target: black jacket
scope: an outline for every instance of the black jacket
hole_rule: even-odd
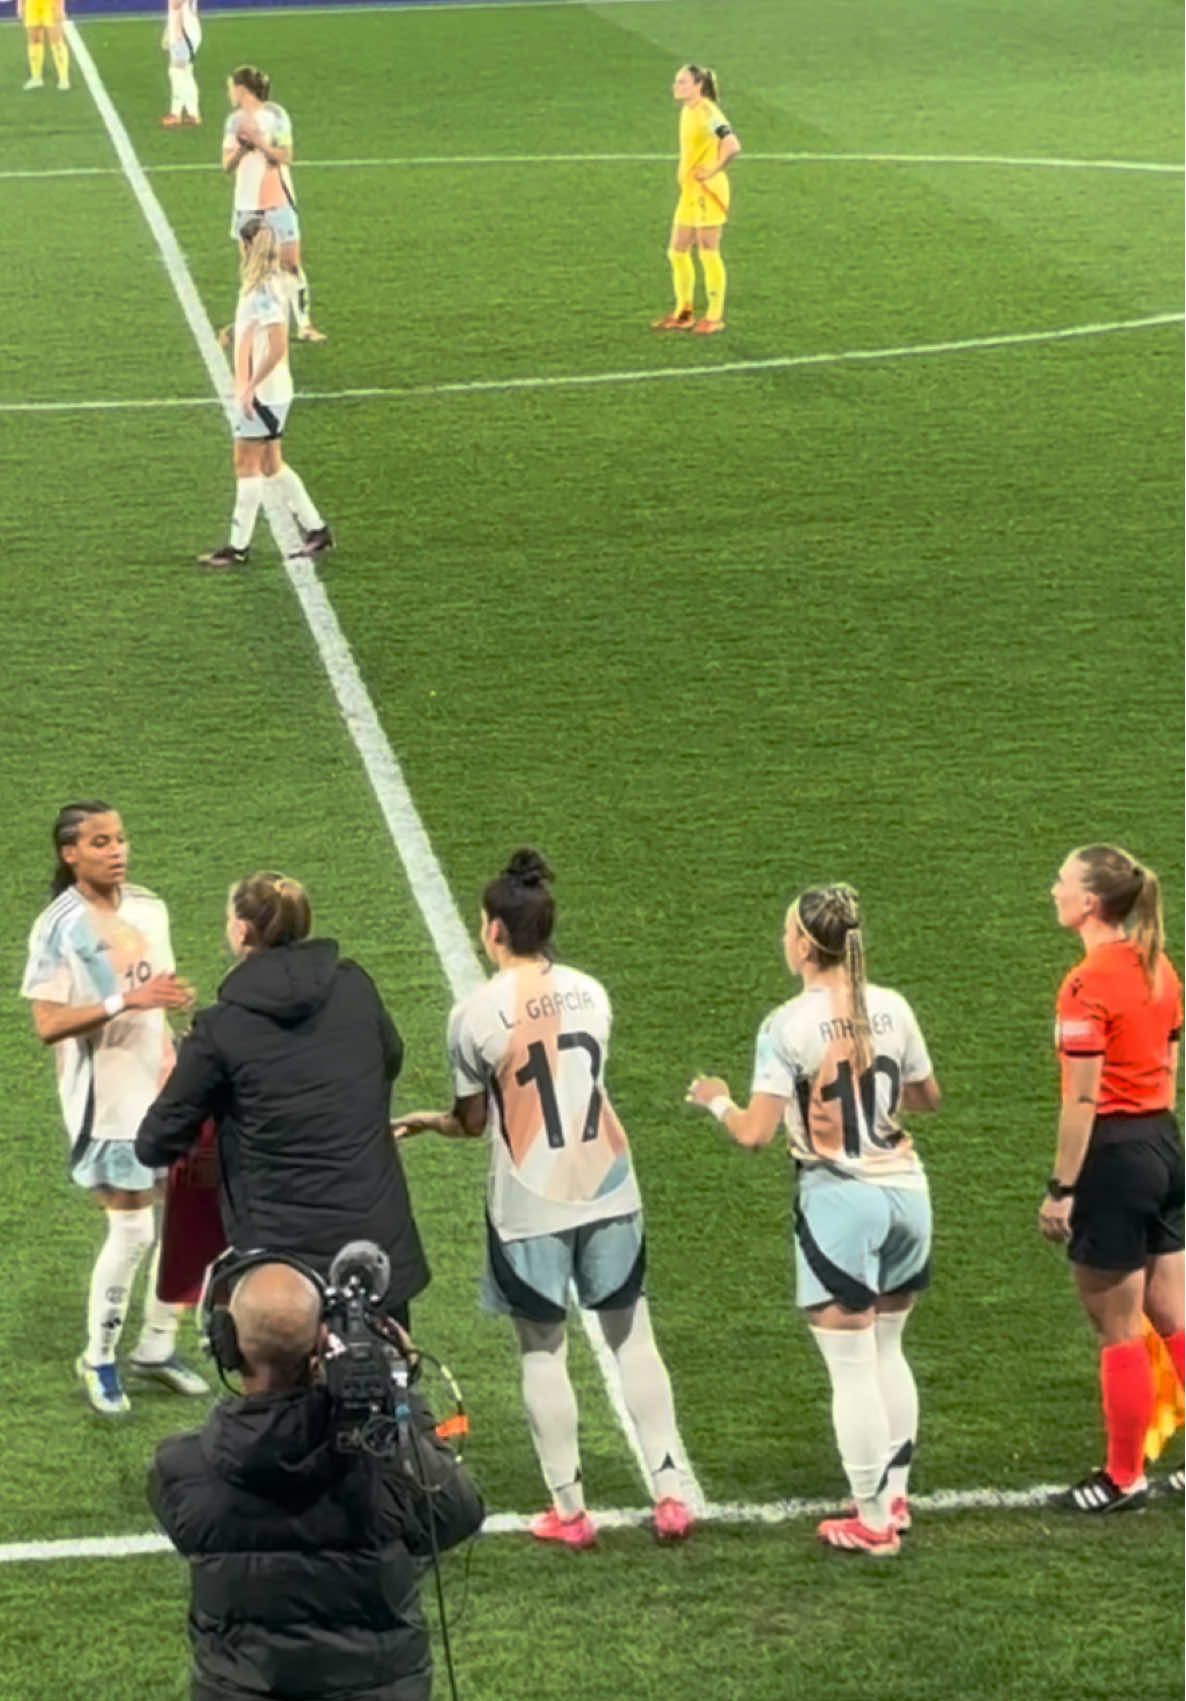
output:
[[[390,1133],[390,1094],[402,1060],[402,1043],[368,975],[350,960],[340,960],[333,940],[311,940],[252,953],[226,977],[215,1005],[201,1011],[181,1045],[173,1072],[139,1126],[135,1152],[145,1165],[161,1167],[188,1151],[207,1115],[217,1120],[223,1226],[229,1244],[243,1251],[266,1247],[304,1256],[325,1275],[335,1251],[351,1239],[371,1239],[385,1249],[392,1263],[388,1305],[399,1306],[427,1286],[429,1272],[414,1220],[400,1156]]]
[[[203,1429],[173,1437],[159,1446],[148,1479],[148,1498],[168,1538],[191,1565],[189,1633],[193,1655],[192,1701],[259,1701],[428,1701],[431,1690],[430,1645],[417,1594],[418,1561],[431,1554],[430,1511],[433,1518],[440,1552],[477,1531],[484,1513],[480,1496],[449,1452],[431,1433],[431,1417],[420,1407],[415,1465],[432,1489],[431,1502],[397,1463],[334,1450],[330,1434],[328,1398],[321,1389],[226,1399],[212,1410]]]

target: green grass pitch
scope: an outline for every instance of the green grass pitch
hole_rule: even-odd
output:
[[[561,952],[606,981],[617,1009],[610,1087],[633,1140],[648,1208],[654,1312],[691,1458],[712,1501],[842,1496],[821,1366],[789,1303],[786,1162],[733,1150],[680,1103],[694,1069],[722,1070],[744,1092],[757,1022],[787,991],[777,947],[785,901],[811,878],[849,878],[865,894],[873,972],[911,997],[930,1041],[947,1103],[920,1135],[936,1201],[936,1282],[910,1329],[924,1412],[918,1492],[1064,1481],[1097,1461],[1095,1357],[1062,1263],[1033,1228],[1055,1122],[1050,999],[1074,951],[1054,926],[1046,888],[1065,849],[1090,837],[1126,842],[1163,874],[1176,954],[1181,919],[1181,327],[1171,323],[1054,338],[1179,310],[1181,173],[1088,167],[1181,161],[1180,17],[1159,1],[663,0],[659,3],[209,16],[199,68],[206,128],[165,134],[159,21],[86,20],[81,28],[217,325],[231,317],[235,287],[227,186],[215,167],[226,70],[259,62],[295,119],[304,251],[326,347],[301,349],[287,449],[341,539],[322,576],[464,916],[514,844],[540,843],[558,871]],[[11,836],[0,864],[5,1417],[0,1542],[146,1532],[145,1458],[188,1414],[149,1395],[115,1434],[90,1421],[70,1381],[98,1221],[66,1177],[50,1069],[17,995],[28,925],[43,901],[48,823],[65,797],[98,792],[123,809],[138,877],[168,898],[180,964],[208,1001],[225,969],[219,932],[226,883],[257,865],[281,865],[310,884],[319,925],[374,972],[408,1042],[399,1106],[443,1100],[446,985],[292,595],[261,530],[249,575],[202,580],[192,557],[224,537],[231,487],[226,435],[209,395],[208,377],[87,91],[24,97],[21,32],[1,26],[0,507],[4,523],[0,773]],[[810,1523],[706,1527],[684,1551],[657,1551],[641,1530],[610,1531],[599,1555],[556,1555],[498,1536],[446,1569],[466,1701],[865,1701],[1161,1701],[1180,1690],[1180,1511],[1163,1502],[1113,1528],[999,1510],[922,1518],[901,1561],[881,1569],[815,1551]],[[0,1565],[4,1701],[183,1697],[185,1576],[169,1556]],[[533,1510],[542,1499],[506,1332],[477,1313],[483,1154],[418,1142],[407,1163],[435,1275],[416,1328],[456,1369],[474,1415],[472,1461],[493,1510]],[[713,63],[745,152],[735,167],[725,337],[652,338],[648,321],[667,306],[677,64]],[[583,1340],[573,1339],[592,1504],[635,1506],[641,1492]],[[144,408],[24,407],[124,401]]]

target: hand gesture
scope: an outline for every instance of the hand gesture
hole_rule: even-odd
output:
[[[694,1077],[685,1095],[685,1102],[706,1108],[719,1096],[730,1097],[727,1083],[720,1077],[707,1077],[698,1075]]]
[[[439,1131],[440,1121],[440,1113],[428,1111],[409,1112],[392,1120],[390,1127],[393,1138],[398,1142],[427,1131]]]
[[[141,1010],[162,1009],[171,1011],[189,1009],[194,1001],[194,988],[178,978],[172,971],[155,974],[125,995],[124,1006],[126,1010]]]
[[[251,419],[254,411],[254,387],[249,383],[238,389],[238,400],[245,416]]]

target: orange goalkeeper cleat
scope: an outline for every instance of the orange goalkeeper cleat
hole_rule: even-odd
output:
[[[725,321],[721,319],[712,319],[705,317],[697,321],[692,328],[696,334],[707,335],[722,332],[725,328]]]
[[[692,330],[695,324],[694,310],[689,307],[664,316],[652,322],[651,329],[663,331]]]

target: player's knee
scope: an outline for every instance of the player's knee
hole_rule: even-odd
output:
[[[153,1245],[155,1238],[155,1222],[151,1205],[127,1210],[112,1210],[108,1212],[109,1230],[111,1237],[118,1240],[131,1253],[141,1254]]]

